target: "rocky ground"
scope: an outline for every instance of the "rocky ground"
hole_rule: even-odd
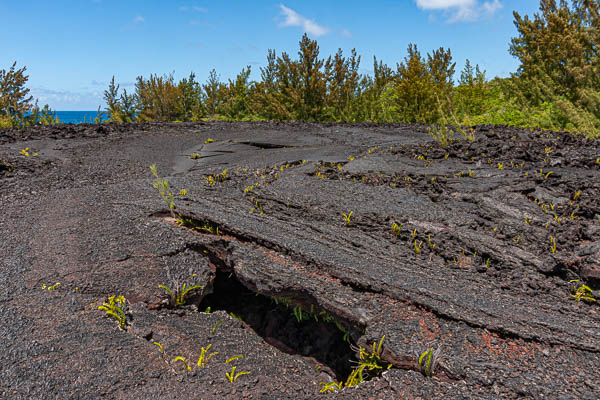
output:
[[[303,399],[314,398],[417,399],[598,399],[600,395],[600,292],[600,234],[600,144],[565,134],[488,126],[475,128],[475,142],[459,139],[444,148],[431,139],[425,126],[282,123],[210,123],[202,124],[73,125],[0,131],[0,395],[1,399]],[[332,383],[345,381],[360,364],[361,347],[364,361],[369,358],[382,368],[364,369],[364,383],[339,390]],[[125,296],[123,325],[99,308],[111,295]],[[149,168],[152,163],[169,184],[164,200]],[[194,288],[175,306],[161,284],[179,293],[184,285]]]

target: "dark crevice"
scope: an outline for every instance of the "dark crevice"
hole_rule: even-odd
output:
[[[274,143],[263,142],[247,141],[246,141],[235,141],[232,143],[239,144],[243,144],[263,149],[273,149],[292,148],[296,146],[283,145]]]
[[[238,280],[233,271],[224,268],[215,257],[210,257],[213,264],[217,263],[217,269],[213,284],[213,292],[205,297],[199,305],[199,310],[206,310],[209,306],[211,311],[222,310],[240,318],[245,324],[265,340],[269,344],[288,354],[300,356],[313,363],[321,370],[342,381],[346,379],[356,365],[356,356],[350,345],[353,341],[350,334],[345,335],[346,328],[336,323],[332,316],[321,310],[300,308],[288,298],[273,298],[253,292],[247,288]],[[330,318],[331,322],[324,322]]]

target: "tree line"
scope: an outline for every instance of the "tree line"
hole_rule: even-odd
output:
[[[578,131],[597,136],[600,132],[600,19],[598,2],[593,0],[540,0],[539,12],[530,17],[513,13],[518,35],[511,40],[509,52],[520,61],[519,69],[509,77],[488,79],[484,70],[467,60],[464,68],[458,75],[450,49],[439,48],[423,56],[415,44],[409,44],[405,58],[392,67],[373,57],[371,74],[360,74],[361,58],[353,48],[347,55],[340,49],[333,55],[322,57],[317,42],[304,34],[300,41],[296,58],[285,52],[268,51],[265,67],[260,68],[260,80],[250,80],[251,66],[245,66],[234,79],[222,81],[214,68],[204,83],[200,83],[194,73],[176,82],[173,74],[138,76],[133,93],[122,90],[113,78],[104,94],[107,119],[114,122],[226,120],[293,120],[358,122],[362,121],[473,125],[486,123],[541,127],[545,129]],[[0,100],[0,118],[12,118],[14,112],[5,106],[5,100]],[[0,73],[0,91],[4,88]]]

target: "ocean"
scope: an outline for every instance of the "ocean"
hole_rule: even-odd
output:
[[[98,115],[98,111],[56,111],[56,115],[58,118],[60,123],[71,123],[75,124],[88,123],[94,123],[96,118]]]

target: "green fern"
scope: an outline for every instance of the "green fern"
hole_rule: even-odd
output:
[[[125,312],[126,306],[126,299],[122,295],[117,297],[116,295],[111,295],[113,296],[108,297],[108,302],[104,302],[102,305],[97,308],[106,312],[106,314],[117,321],[120,329],[125,329],[126,325],[126,316]]]

